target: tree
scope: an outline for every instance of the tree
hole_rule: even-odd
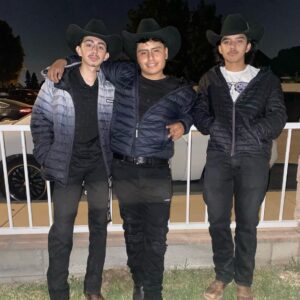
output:
[[[33,73],[31,77],[31,89],[39,89],[40,85],[39,87],[39,83],[37,77],[35,73]]]
[[[12,29],[10,27],[5,21],[0,20],[0,35],[1,39],[0,48],[0,85],[4,85],[7,82],[11,80],[17,79],[23,64],[24,53],[21,45],[20,36],[14,37],[12,33]]]
[[[25,74],[25,84],[26,88],[30,88],[31,82],[31,75],[29,71],[27,70]]]
[[[216,16],[216,8],[214,4],[206,4],[205,1],[200,1],[195,10],[191,12],[191,17],[189,25],[188,38],[188,44],[186,64],[188,78],[198,81],[202,75],[212,67],[215,63],[215,56],[214,49],[207,40],[206,36],[206,32],[208,29],[212,30],[216,32],[220,32],[221,26],[221,16]]]
[[[277,56],[278,57],[273,58],[271,62],[271,67],[275,74],[279,76],[292,76],[290,77],[297,76],[300,72],[300,46],[296,46],[298,47],[293,47],[288,49],[284,49],[280,50]]]
[[[215,16],[216,10],[214,4],[206,4],[206,1],[201,0],[195,10],[190,10],[186,1],[182,0],[145,0],[134,10],[130,10],[128,14],[130,22],[127,26],[128,31],[135,32],[140,21],[143,18],[153,17],[162,27],[170,25],[177,27],[181,34],[182,38],[182,43],[181,50],[172,62],[168,62],[166,72],[178,76],[183,76],[197,82],[202,74],[210,68],[214,63],[214,57],[212,52],[212,48],[207,42],[205,34],[207,29],[219,30],[221,26],[221,22],[220,17]]]
[[[25,82],[26,88],[31,89],[39,89],[39,83],[36,75],[33,71],[32,76],[28,70],[27,69],[25,76]]]

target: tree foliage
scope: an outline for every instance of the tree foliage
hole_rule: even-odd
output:
[[[197,80],[209,69],[215,64],[215,56],[213,47],[208,43],[206,36],[206,32],[208,29],[212,30],[216,32],[220,32],[221,24],[221,16],[216,16],[216,8],[214,4],[206,4],[205,1],[200,1],[200,2],[195,10],[191,12],[191,18],[190,20],[188,38],[187,61],[186,65],[188,69],[188,73],[192,79]]]
[[[29,88],[30,87],[31,79],[31,75],[29,71],[27,70],[25,74],[25,84],[26,88]]]
[[[31,89],[39,89],[40,87],[38,80],[38,79],[35,72],[33,72],[31,78]]]
[[[294,47],[287,49],[280,50],[278,54],[271,62],[271,67],[275,74],[279,76],[299,76],[300,72],[300,46],[296,46],[298,47]]]
[[[27,69],[25,76],[25,84],[26,88],[31,89],[39,89],[39,83],[37,77],[35,73],[32,73],[32,76],[28,70]]]
[[[127,30],[131,32],[136,32],[137,27],[141,19],[152,17],[163,27],[171,25],[177,27],[181,34],[182,38],[182,45],[180,51],[173,61],[167,63],[166,72],[178,76],[184,76],[189,79],[194,81],[198,81],[202,74],[208,70],[214,63],[214,56],[211,47],[207,41],[205,33],[207,29],[211,29],[219,31],[221,26],[221,17],[216,15],[216,9],[214,4],[208,4],[203,0],[199,1],[196,9],[190,10],[187,1],[183,0],[144,0],[137,9],[133,9],[128,12],[130,22],[127,26]]]
[[[10,26],[4,21],[0,20],[0,35],[1,39],[0,48],[0,84],[4,85],[5,82],[12,80],[17,79],[23,64],[24,53],[21,44],[20,38],[18,35],[17,37],[13,36],[12,30]]]

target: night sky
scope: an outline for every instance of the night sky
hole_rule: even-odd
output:
[[[57,58],[66,56],[70,53],[65,40],[65,32],[67,27],[70,23],[74,23],[83,26],[92,18],[99,18],[103,20],[112,33],[120,33],[125,27],[127,23],[127,11],[131,8],[135,8],[143,0],[21,0],[0,0],[0,19],[6,21],[12,29],[14,35],[20,35],[25,54],[24,69],[38,74],[42,68],[48,65]],[[227,15],[225,14],[240,12],[248,19],[257,21],[264,25],[265,29],[265,34],[258,47],[271,58],[275,57],[279,50],[296,46],[300,46],[300,0],[209,0],[216,4],[218,14]],[[191,7],[200,2],[198,0],[188,0]]]

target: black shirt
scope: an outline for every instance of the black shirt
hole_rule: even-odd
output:
[[[75,113],[75,131],[72,156],[72,163],[79,167],[86,167],[91,166],[98,161],[101,156],[101,150],[99,138],[97,106],[98,100],[98,79],[96,79],[92,87],[86,84],[80,73],[79,66],[70,71],[70,78],[71,94],[74,105]]]
[[[182,85],[181,81],[177,78],[168,76],[162,79],[158,80],[151,80],[144,77],[140,74],[139,97],[139,113],[140,119],[150,107],[156,103],[164,96],[172,91],[176,90],[178,88]]]

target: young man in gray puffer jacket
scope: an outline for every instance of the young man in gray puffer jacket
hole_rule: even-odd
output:
[[[54,182],[54,188],[52,197],[54,208],[54,221],[48,236],[49,266],[47,274],[48,287],[51,300],[69,300],[68,270],[70,254],[72,249],[73,230],[79,202],[84,187],[87,191],[88,211],[88,220],[90,235],[89,253],[84,284],[84,293],[87,299],[94,300],[104,299],[101,293],[102,274],[105,257],[108,216],[109,183],[112,155],[109,145],[110,128],[115,90],[114,86],[104,77],[101,68],[102,62],[117,55],[121,51],[122,43],[119,36],[108,34],[105,25],[99,20],[91,20],[83,29],[73,23],[67,30],[67,40],[71,49],[81,57],[81,64],[67,69],[61,81],[55,84],[47,78],[41,89],[34,106],[31,121],[31,129],[34,145],[34,156],[41,166],[44,178]]]

